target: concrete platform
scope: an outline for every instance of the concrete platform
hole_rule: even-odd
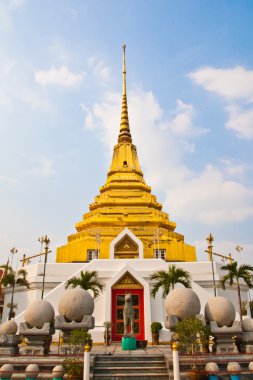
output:
[[[118,363],[110,364],[110,367],[116,367],[120,364],[129,365],[132,360],[132,367],[135,366],[134,361],[145,362],[149,357],[153,362],[154,368],[158,364],[155,357],[164,356],[168,370],[168,378],[173,379],[172,353],[169,345],[147,346],[146,348],[126,351],[122,350],[121,343],[114,343],[109,346],[97,345],[93,345],[91,352],[91,366],[93,371],[93,367],[94,357],[103,356],[102,361],[98,366],[104,366],[103,361],[108,360],[110,361],[110,357],[117,357]],[[215,361],[220,366],[221,370],[219,378],[225,380],[230,378],[226,371],[226,366],[229,361],[236,361],[241,364],[243,371],[241,378],[243,380],[253,379],[253,375],[248,372],[248,363],[253,361],[253,354],[231,354],[227,355],[223,354],[218,355],[202,354],[203,355],[187,356],[180,355],[180,380],[190,380],[189,374],[191,366],[194,363],[203,369],[207,362]],[[48,380],[51,378],[51,372],[53,367],[63,362],[65,358],[74,355],[58,355],[59,346],[52,344],[50,355],[23,355],[11,357],[1,355],[0,360],[0,366],[4,364],[9,363],[13,365],[16,370],[11,380],[20,379],[25,379],[24,372],[27,365],[35,362],[39,367],[41,371],[37,380],[47,379]],[[80,361],[83,361],[83,354],[75,356],[80,358]],[[101,377],[98,370],[97,378]]]

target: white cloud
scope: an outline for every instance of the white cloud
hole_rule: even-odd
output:
[[[165,206],[173,216],[174,220],[196,221],[206,224],[219,224],[243,220],[253,215],[253,191],[247,188],[238,181],[228,180],[220,170],[209,165],[200,173],[194,173],[184,162],[184,156],[195,150],[189,148],[189,142],[181,136],[177,136],[163,126],[170,122],[164,119],[164,113],[152,92],[136,91],[138,92],[130,92],[128,97],[130,126],[134,144],[139,148],[139,159],[148,184],[152,184],[154,193],[158,191],[162,192],[166,199]],[[121,96],[117,93],[107,93],[103,102],[95,104],[91,110],[83,105],[86,117],[85,122],[86,128],[92,128],[99,131],[102,140],[107,148],[108,155],[111,159],[112,148],[116,143],[116,137],[119,130],[120,122]],[[191,110],[190,106],[182,104],[182,109]]]
[[[0,28],[7,32],[12,31],[13,27],[12,17],[11,16],[11,12],[25,5],[26,1],[27,0],[5,0],[7,1],[2,0],[1,2],[0,0]]]
[[[58,37],[54,37],[51,42],[50,45],[49,50],[50,48],[50,53],[52,54],[54,63],[55,62],[60,62],[61,65],[73,62],[73,58],[71,53],[65,45],[65,41]]]
[[[98,60],[98,59],[94,57],[90,57],[88,60],[88,64],[92,69],[93,72],[95,76],[104,82],[107,82],[110,78],[110,68],[105,64],[103,60]]]
[[[164,124],[164,128],[168,129],[174,134],[178,136],[184,137],[197,136],[209,132],[207,129],[197,128],[194,124],[193,119],[194,121],[195,111],[193,105],[184,103],[181,99],[177,99],[177,106],[174,112],[175,116],[172,120]]]
[[[18,179],[17,178],[13,178],[1,175],[0,176],[0,181],[5,182],[5,183],[14,185],[18,183]]]
[[[41,172],[42,176],[50,176],[56,173],[53,167],[53,160],[45,158],[44,157],[41,161]]]
[[[7,59],[6,61],[2,61],[1,64],[0,69],[1,67],[0,76],[1,78],[5,78],[6,76],[11,74],[12,70],[14,69],[16,65],[16,61],[13,59]]]
[[[253,244],[243,243],[239,241],[227,240],[217,240],[215,239],[213,243],[213,252],[227,256],[231,254],[232,258],[237,261],[241,264],[250,263],[251,265],[252,260]],[[207,248],[207,244],[206,240],[199,240],[194,242],[194,246],[196,246],[196,250],[198,254],[198,258],[202,261],[208,261],[208,255],[205,251]],[[223,263],[222,259],[218,256],[214,256],[215,261]],[[242,248],[241,252],[237,252],[236,248],[238,245]],[[224,261],[224,266],[226,263]]]
[[[11,102],[10,97],[7,95],[9,94],[7,94],[3,92],[4,93],[0,93],[0,106],[8,106]]]
[[[106,146],[108,152],[111,153],[113,146],[116,142],[117,133],[115,133],[120,122],[121,97],[119,93],[113,93],[109,92],[105,94],[105,99],[103,102],[95,104],[91,110],[83,104],[81,106],[85,113],[84,127],[88,129],[96,129],[100,130],[102,139]]]
[[[104,81],[108,81],[110,77],[110,71],[109,67],[106,66],[102,64],[96,67],[96,72],[99,77]]]
[[[20,8],[21,7],[25,5],[26,1],[27,0],[8,0],[9,7],[12,9]]]
[[[170,205],[170,209],[175,217],[188,222],[192,220],[210,225],[242,221],[253,215],[253,190],[247,188],[237,181],[226,180],[220,170],[208,164],[205,169],[199,175],[195,175],[184,183],[169,190],[167,197],[167,204]],[[171,199],[173,199],[173,203],[169,204]]]
[[[12,23],[8,8],[6,6],[3,2],[0,2],[0,26],[3,30],[7,31],[11,30],[12,26]]]
[[[189,74],[189,77],[196,83],[202,86],[205,90],[216,93],[218,95],[224,98],[227,103],[226,110],[228,114],[228,119],[226,123],[226,128],[233,130],[239,138],[248,139],[253,139],[253,107],[249,108],[249,104],[253,103],[253,70],[248,70],[239,65],[234,68],[220,69],[209,67],[198,70]]]
[[[52,159],[47,158],[43,157],[45,158],[41,158],[38,163],[36,168],[35,168],[29,173],[32,175],[47,177],[51,176],[55,174],[54,165],[54,163]]]
[[[73,8],[69,8],[65,9],[65,11],[68,16],[68,18],[70,18],[73,22],[77,20],[79,15],[79,13],[77,9]]]
[[[245,176],[248,172],[253,170],[253,166],[248,164],[249,163],[236,162],[232,161],[234,160],[224,159],[219,160],[224,164],[224,170],[227,176],[231,178],[244,178]]]
[[[190,78],[207,90],[207,91],[214,92],[219,95],[228,99],[244,99],[253,102],[253,71],[247,70],[241,66],[237,66],[234,68],[220,69],[209,67],[203,68],[189,74]]]
[[[6,106],[10,104],[11,102],[12,95],[11,94],[11,80],[14,69],[16,64],[14,60],[12,59],[8,59],[8,60],[0,62],[0,106]]]
[[[81,83],[83,79],[85,74],[83,73],[76,74],[70,71],[66,66],[61,66],[63,67],[56,69],[58,68],[52,67],[51,69],[47,70],[40,70],[35,73],[35,80],[42,85],[57,85],[65,87],[73,87]]]
[[[32,109],[37,110],[44,112],[48,112],[48,111],[52,110],[52,106],[46,97],[42,97],[40,93],[36,91],[29,88],[25,88],[21,90],[20,90],[18,94],[19,99],[31,107]]]
[[[230,105],[226,107],[226,109],[229,115],[229,118],[226,124],[226,127],[235,131],[236,135],[241,138],[248,139],[252,139],[253,137],[253,108],[249,109],[244,109],[235,105]]]
[[[44,112],[51,111],[53,107],[48,98],[39,87],[35,89],[30,83],[31,73],[29,70],[28,73],[26,67],[19,66],[14,59],[7,59],[0,62],[0,106],[4,107],[13,106],[14,103],[21,102],[29,106],[30,108]]]

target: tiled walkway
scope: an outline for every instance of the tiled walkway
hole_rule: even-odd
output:
[[[157,346],[148,346],[144,349],[138,349],[130,351],[126,350],[122,350],[121,344],[114,344],[112,343],[111,345],[107,347],[103,345],[99,346],[93,346],[91,352],[91,354],[107,354],[116,355],[114,354],[120,355],[120,354],[124,355],[128,354],[133,356],[146,354],[149,355],[158,354],[171,353],[171,349],[170,346],[163,345]]]

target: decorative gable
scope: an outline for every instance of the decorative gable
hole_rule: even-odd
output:
[[[125,235],[119,242],[115,247],[115,252],[119,253],[120,252],[138,252],[138,245],[135,243],[133,241],[128,235]]]
[[[112,287],[114,289],[143,289],[143,286],[127,271]]]

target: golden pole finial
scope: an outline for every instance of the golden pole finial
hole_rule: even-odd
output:
[[[12,268],[13,259],[13,255],[17,253],[18,251],[14,246],[11,250],[10,248],[10,252],[12,256],[11,257],[11,265],[10,265]]]
[[[212,242],[213,244],[214,239],[213,235],[210,233],[208,237],[206,239],[208,243],[208,248],[207,252],[208,252],[209,261],[211,261],[212,267],[213,286],[214,290],[214,295],[216,298],[217,293],[216,289],[216,285],[214,272],[213,255],[213,247]]]
[[[210,233],[206,240],[207,240],[207,241],[209,244],[211,246],[214,240],[214,238],[212,234]]]
[[[126,90],[126,60],[125,53],[126,49],[126,45],[125,42],[122,46],[123,52],[123,71],[122,69],[123,77],[122,100],[121,122],[120,125],[120,132],[118,140],[119,143],[131,143],[132,141],[129,124],[128,115],[127,97]]]
[[[174,351],[178,351],[179,345],[179,343],[175,341],[175,342],[172,343],[172,350]]]
[[[126,95],[126,64],[125,53],[126,49],[126,45],[125,42],[122,46],[123,52],[123,95]]]

